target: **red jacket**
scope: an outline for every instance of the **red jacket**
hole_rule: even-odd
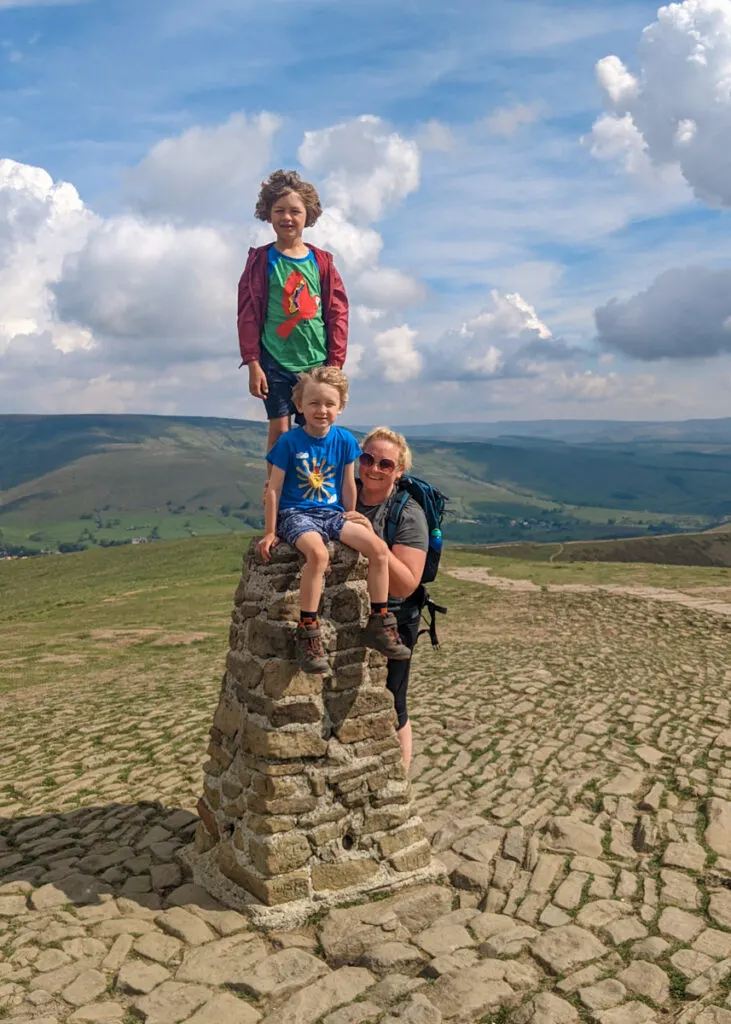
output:
[[[268,266],[267,253],[273,243],[257,248],[250,248],[245,268],[239,282],[238,291],[238,334],[242,365],[260,359],[260,342],[267,310],[268,290]],[[333,262],[333,254],[309,244],[317,263],[320,276],[322,309],[328,344],[327,364],[342,367],[346,358],[348,331],[348,301],[342,280]]]

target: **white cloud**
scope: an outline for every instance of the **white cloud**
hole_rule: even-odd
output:
[[[378,266],[367,269],[354,279],[351,292],[356,299],[368,305],[379,307],[385,310],[394,310],[424,302],[426,295],[426,287],[422,282],[398,269]]]
[[[328,202],[339,209],[347,217],[368,222],[380,220],[390,206],[397,204],[418,188],[420,177],[420,154],[417,144],[388,129],[387,125],[379,117],[364,115],[353,120],[321,130],[306,132],[298,153],[301,164],[309,171],[325,175],[322,191]]]
[[[418,376],[422,367],[422,356],[417,350],[414,343],[418,333],[404,324],[376,334],[373,339],[375,350],[375,364],[381,369],[383,377],[388,383],[402,383]]]
[[[517,104],[497,109],[485,119],[485,126],[494,134],[509,138],[515,134],[520,127],[537,122],[543,115],[545,108],[544,104],[539,101],[531,104]]]
[[[59,348],[88,347],[90,339],[81,332],[74,341],[69,330],[56,325],[49,285],[60,277],[64,259],[69,252],[82,246],[96,219],[84,206],[75,188],[67,183],[54,183],[45,170],[8,160],[0,160],[0,353],[18,336],[50,331],[49,341]]]
[[[459,329],[447,332],[438,342],[429,363],[429,373],[444,380],[482,380],[500,376],[518,376],[535,371],[535,360],[538,355],[545,359],[566,358],[565,346],[554,341],[550,328],[539,318],[534,307],[518,293],[506,294],[495,289],[490,292],[491,304],[475,317],[463,323]]]
[[[437,152],[448,153],[453,151],[457,145],[457,140],[451,128],[437,119],[431,119],[422,127],[417,136],[417,141],[419,148],[422,152]]]
[[[317,245],[332,251],[338,263],[352,271],[375,265],[379,258],[383,244],[381,236],[372,228],[355,225],[347,219],[342,210],[334,207],[326,207],[316,225],[308,230],[307,238]],[[271,238],[271,230],[267,234]]]
[[[648,361],[663,359],[696,359],[731,352],[731,269],[712,269],[705,267],[687,267],[668,270],[662,274],[645,290],[625,300],[614,299],[595,311],[598,339],[605,348],[622,352],[634,358]]]
[[[259,180],[271,163],[272,140],[282,121],[268,112],[251,117],[238,112],[221,125],[191,127],[178,136],[164,139],[157,143],[137,166],[125,174],[127,198],[131,205],[143,214],[157,218],[170,217],[187,223],[252,215]]]
[[[657,167],[678,170],[699,199],[714,205],[731,206],[731,94],[729,90],[731,59],[731,2],[727,0],[686,0],[659,8],[656,21],[643,30],[638,49],[639,74],[633,75],[616,55],[606,57],[597,64],[597,77],[606,94],[610,113],[599,118],[594,127],[592,151],[600,158],[618,157],[629,171],[644,173],[643,154]]]
[[[59,316],[62,322],[79,324],[91,331],[99,342],[108,345],[116,361],[141,360],[161,364],[173,358],[199,359],[212,350],[222,352],[222,342],[233,322],[233,290],[240,268],[240,255],[225,237],[212,227],[185,228],[147,222],[139,218],[122,217],[96,223],[81,250],[67,256],[61,277],[52,287]]]

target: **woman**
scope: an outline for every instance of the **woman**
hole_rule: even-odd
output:
[[[386,427],[377,427],[369,433],[363,442],[359,465],[358,501],[355,512],[346,513],[346,519],[368,526],[380,537],[386,540],[385,529],[391,502],[396,497],[398,480],[411,467],[411,452],[404,437]],[[420,505],[409,497],[401,513],[389,555],[389,607],[396,615],[401,641],[412,650],[417,640],[421,610],[413,596],[420,586],[429,544],[429,533],[425,515]],[[412,754],[412,731],[407,710],[407,691],[411,661],[388,660],[387,688],[393,694],[398,720],[398,735],[404,767],[408,773]]]

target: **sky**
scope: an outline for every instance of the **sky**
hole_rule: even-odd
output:
[[[352,396],[344,420],[364,425],[549,418],[668,420],[729,415],[731,380],[731,0],[690,0],[665,6],[632,0],[387,0],[205,0],[0,0],[0,413],[151,413],[264,419],[262,403],[250,397],[236,338],[236,287],[249,247],[272,240],[271,228],[252,216],[260,181],[275,167],[294,168],[318,187],[325,212],[304,238],[332,250],[351,300],[348,372]]]

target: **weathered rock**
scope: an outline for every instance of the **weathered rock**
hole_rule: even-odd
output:
[[[514,990],[503,980],[505,976],[505,966],[501,961],[486,960],[471,968],[439,978],[429,990],[429,999],[441,1012],[444,1020],[459,1019],[478,1019],[489,1011],[511,1003],[515,1000]]]
[[[196,1010],[210,999],[211,989],[201,985],[181,984],[177,982],[165,981],[151,993],[137,1000],[134,1005],[143,1021],[148,1021],[152,1024],[176,1024],[180,1021],[185,1020]]]
[[[367,990],[375,981],[374,976],[366,969],[354,967],[344,967],[293,994],[274,1011],[265,1018],[264,1024],[281,1024],[285,1021],[297,1022],[297,1024],[312,1024],[337,1006],[350,1002]]]
[[[576,969],[580,965],[599,958],[607,953],[607,948],[594,936],[583,928],[573,925],[556,928],[540,936],[531,946],[531,950],[536,959],[555,974],[565,974]]]
[[[258,998],[269,998],[276,999],[313,982],[318,978],[331,972],[322,960],[298,948],[290,948],[266,957],[258,962],[252,969],[248,969],[245,975],[236,987]],[[246,955],[246,946],[242,952]],[[230,980],[227,984],[233,984]]]
[[[713,851],[723,857],[731,857],[731,802],[717,797],[711,797],[706,804],[708,823],[704,836],[706,842]]]
[[[549,822],[550,846],[558,850],[572,851],[589,857],[598,858],[602,856],[602,833],[599,828],[569,817],[555,817]]]
[[[259,936],[237,935],[213,942],[187,952],[176,974],[176,980],[182,982],[221,985],[244,989],[252,972],[252,968],[266,958],[268,954],[267,946]]]
[[[252,1006],[233,995],[228,993],[218,993],[187,1020],[185,1024],[254,1024],[261,1019],[261,1014]]]
[[[571,1004],[557,996],[549,993],[541,993],[520,1008],[511,1019],[511,1024],[578,1024],[579,1018],[577,1011]]]
[[[122,967],[117,975],[116,986],[118,990],[126,994],[133,995],[147,994],[170,978],[170,974],[165,968],[158,964],[141,961],[127,961]]]

